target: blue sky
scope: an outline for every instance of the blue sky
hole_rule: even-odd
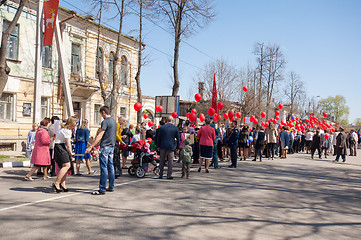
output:
[[[181,82],[180,93],[182,99],[187,99],[189,95],[189,89],[198,72],[210,61],[221,57],[237,68],[245,68],[247,64],[254,65],[256,60],[252,53],[255,42],[261,42],[280,45],[287,61],[285,72],[294,71],[299,74],[306,85],[307,95],[312,96],[321,96],[321,98],[338,95],[344,96],[350,109],[349,122],[354,121],[356,117],[361,117],[361,109],[358,105],[360,100],[359,91],[361,87],[361,0],[228,0],[214,0],[216,18],[206,27],[194,35],[184,40],[213,58],[211,58],[197,51],[185,44],[181,44],[180,59],[188,63],[180,62],[180,78]],[[143,95],[171,95],[171,66],[173,46],[173,36],[146,20],[144,26],[146,49],[150,61],[142,70],[141,78]],[[82,7],[82,11],[70,5],[85,6],[85,0],[60,0],[60,5],[76,11],[80,14],[90,12],[90,8]],[[135,16],[129,15],[125,18],[123,33],[136,36],[137,20]],[[107,24],[117,27],[117,22],[109,21]]]

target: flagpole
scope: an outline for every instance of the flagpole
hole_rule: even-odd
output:
[[[37,17],[36,36],[36,41],[35,45],[36,49],[35,58],[35,69],[34,90],[34,96],[33,117],[33,122],[36,123],[40,123],[41,119],[41,107],[42,73],[42,57],[41,40],[43,21],[43,0],[39,0],[38,3]]]

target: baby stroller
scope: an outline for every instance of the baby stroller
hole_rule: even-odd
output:
[[[130,151],[134,153],[134,158],[131,162],[132,165],[128,168],[128,173],[132,176],[136,176],[139,178],[143,178],[146,174],[147,172],[151,172],[152,170],[155,175],[159,175],[159,160],[155,156],[156,153],[147,153],[149,149],[145,146],[146,142],[146,141],[141,140],[135,142],[128,146],[129,145],[120,145],[120,149]]]

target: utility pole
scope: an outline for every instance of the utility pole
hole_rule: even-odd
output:
[[[41,39],[43,27],[43,0],[39,0],[38,3],[37,19],[36,34],[36,41],[35,48],[36,46],[35,63],[35,69],[34,90],[34,96],[33,117],[33,122],[36,123],[40,123],[41,119],[41,107],[42,73],[42,56]]]

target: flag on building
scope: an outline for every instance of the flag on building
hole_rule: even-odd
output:
[[[45,23],[44,38],[44,45],[42,46],[51,46],[52,44],[53,35],[54,33],[59,4],[59,0],[45,0],[44,3],[44,19]]]

